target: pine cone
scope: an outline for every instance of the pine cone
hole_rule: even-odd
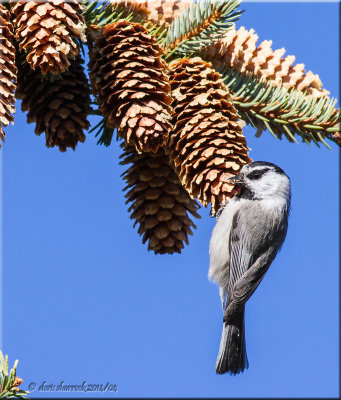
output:
[[[291,65],[295,62],[295,56],[287,56],[283,58],[285,51],[284,47],[275,51],[271,49],[272,41],[265,40],[257,47],[256,43],[258,38],[253,29],[249,31],[242,27],[238,30],[233,30],[227,31],[223,38],[205,49],[202,54],[204,58],[211,61],[214,67],[218,70],[225,66],[231,68],[243,73],[251,73],[260,79],[265,78],[267,82],[271,83],[277,86],[282,83],[285,88],[289,88],[293,87],[298,90],[305,91],[315,97],[321,97],[329,94],[328,90],[322,89],[322,84],[317,74],[313,74],[311,71],[305,72],[305,68],[304,64]]]
[[[25,50],[27,54],[27,60],[32,69],[40,68],[42,74],[46,74],[48,71],[54,74],[65,71],[70,65],[69,58],[74,59],[78,53],[78,47],[74,39],[86,40],[84,32],[86,27],[82,13],[84,7],[80,4],[80,0],[70,0],[67,2],[60,0],[51,0],[47,2],[24,0],[20,0],[12,4],[12,11],[15,17],[14,22],[16,30],[16,35],[19,45],[21,51]]]
[[[116,6],[117,5],[129,10],[129,11],[134,13],[134,22],[142,22],[142,20],[149,19],[150,15],[150,11],[147,8],[147,0],[110,0],[111,4]]]
[[[171,126],[171,105],[170,87],[167,74],[167,64],[160,58],[161,50],[155,38],[147,32],[145,28],[139,24],[133,24],[123,20],[105,27],[101,37],[96,40],[96,51],[89,54],[92,58],[89,65],[94,93],[97,97],[100,109],[106,120],[107,128],[118,128],[118,134],[125,139],[127,145],[135,146],[137,152],[155,152],[167,143]]]
[[[226,183],[226,179],[236,174],[243,165],[252,161],[248,156],[248,150],[241,126],[238,121],[239,117],[219,73],[213,70],[211,64],[204,62],[199,58],[185,59],[170,64],[170,78],[172,90],[174,114],[173,120],[174,131],[170,138],[168,152],[183,185],[193,198],[197,198],[205,207],[211,201],[211,212],[213,216],[224,203],[238,191],[233,185]]]
[[[89,127],[87,116],[90,110],[90,98],[88,82],[82,66],[82,59],[78,56],[72,61],[68,70],[51,80],[41,75],[39,70],[33,71],[23,57],[18,67],[18,87],[16,93],[17,98],[22,99],[22,103],[21,107],[23,111],[28,111],[27,119],[27,123],[36,122],[35,134],[39,135],[45,131],[46,137],[46,147],[53,147],[57,145],[62,152],[66,151],[67,146],[74,149],[79,141],[84,143],[85,137],[83,130]]]
[[[121,4],[125,7],[130,8],[134,13],[134,20],[140,16],[140,19],[147,18],[155,24],[162,26],[168,27],[174,19],[180,14],[183,9],[191,4],[193,0],[125,0],[111,0],[110,2],[113,4]]]
[[[127,147],[121,157],[123,160],[120,164],[133,164],[123,175],[127,185],[124,190],[130,190],[126,193],[127,203],[131,203],[129,210],[131,217],[139,226],[138,233],[143,236],[142,243],[148,242],[148,250],[152,250],[157,254],[171,254],[175,252],[180,253],[184,246],[184,242],[188,245],[188,235],[192,235],[191,227],[196,228],[188,214],[192,214],[195,218],[200,218],[197,212],[199,205],[191,199],[186,191],[182,186],[176,174],[170,165],[169,160],[162,149],[157,153],[146,153],[138,154],[133,147]]]
[[[164,26],[168,27],[175,18],[180,15],[183,9],[189,6],[194,0],[147,0],[147,8],[150,10],[151,14],[148,18],[155,24]]]
[[[5,135],[2,127],[5,126],[14,121],[13,115],[15,111],[15,107],[14,105],[15,101],[14,94],[16,86],[17,70],[15,63],[15,49],[13,44],[14,40],[13,26],[10,21],[10,13],[4,6],[0,4],[0,138],[3,142],[5,139]]]

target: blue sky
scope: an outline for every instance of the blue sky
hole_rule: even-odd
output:
[[[122,191],[124,185],[120,177],[124,168],[118,165],[119,149],[115,144],[109,148],[97,146],[93,134],[74,151],[61,152],[44,147],[44,138],[36,136],[17,103],[16,126],[7,129],[6,142],[2,149],[3,159],[3,352],[9,354],[10,362],[19,359],[18,375],[24,379],[23,389],[32,381],[38,385],[31,397],[63,396],[70,397],[70,393],[48,393],[37,390],[42,383],[77,385],[85,381],[90,384],[117,384],[118,393],[77,393],[89,397],[132,396],[197,397],[337,397],[339,387],[339,322],[338,318],[339,262],[339,151],[335,144],[331,150],[275,140],[267,131],[258,140],[248,126],[245,131],[252,159],[274,162],[283,168],[292,180],[292,210],[287,238],[282,250],[246,307],[246,339],[250,368],[237,377],[215,375],[215,364],[222,327],[222,316],[217,288],[207,280],[209,240],[215,221],[208,216],[209,210],[202,208],[195,234],[181,255],[159,256],[147,252],[128,215]],[[273,39],[273,49],[285,47],[288,54],[296,54],[296,62],[317,73],[332,96],[339,97],[339,39],[338,3],[244,3],[245,11],[237,25],[255,29],[261,40]]]

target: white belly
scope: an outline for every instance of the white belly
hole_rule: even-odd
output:
[[[225,291],[227,287],[228,280],[230,256],[229,251],[229,240],[233,217],[240,206],[240,201],[236,202],[233,198],[226,206],[217,221],[212,233],[209,246],[210,262],[208,277],[210,280],[216,283]]]

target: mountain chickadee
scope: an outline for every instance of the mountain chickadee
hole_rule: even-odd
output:
[[[210,264],[208,278],[218,284],[224,314],[222,338],[216,364],[216,373],[221,374],[228,372],[233,375],[243,371],[248,365],[245,340],[244,319],[245,304],[258,286],[275,257],[286,237],[291,194],[290,180],[283,170],[272,163],[257,161],[243,166],[239,175],[228,179],[240,187],[240,192],[224,206],[217,219],[210,241]]]

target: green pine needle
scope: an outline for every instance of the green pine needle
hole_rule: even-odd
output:
[[[16,376],[16,371],[18,360],[15,361],[13,368],[9,371],[8,357],[6,354],[5,358],[0,350],[0,399],[28,399],[24,396],[30,393],[22,390],[17,391],[13,390]]]
[[[325,141],[326,138],[335,142],[332,133],[339,132],[341,128],[340,124],[339,111],[335,108],[336,100],[330,99],[326,96],[319,98],[315,98],[293,88],[287,89],[282,86],[275,86],[265,81],[260,81],[252,75],[244,75],[239,72],[232,69],[226,69],[221,71],[225,84],[229,90],[233,99],[234,104],[243,120],[257,129],[257,136],[260,136],[262,131],[267,130],[275,137],[281,138],[283,133],[290,142],[297,142],[294,135],[299,135],[306,144],[312,141],[317,145],[322,142],[330,150],[330,146]]]
[[[99,123],[89,130],[89,133],[96,132],[94,137],[99,137],[98,141],[97,142],[98,145],[103,145],[107,147],[111,144],[115,129],[107,127],[105,118],[102,118]],[[99,110],[93,110],[91,114],[92,115],[97,115],[101,116],[101,114]]]
[[[154,36],[158,42],[161,47],[165,42],[167,34],[167,28],[157,25],[147,20],[143,20],[140,22],[149,33],[150,34]]]
[[[87,25],[95,25],[99,27],[104,26],[108,24],[114,23],[121,19],[124,19],[129,21],[133,19],[133,14],[130,9],[122,5],[116,4],[112,4],[108,1],[103,2],[97,1],[91,2],[87,0],[82,2],[86,9],[84,16]]]
[[[194,2],[188,7],[184,9],[178,17],[174,19],[168,30],[167,36],[165,40],[166,52],[165,58],[169,59],[173,53],[183,56],[188,56],[196,53],[200,53],[203,47],[211,45],[227,31],[233,27],[235,21],[239,18],[243,11],[235,11],[239,5],[241,0],[198,0],[196,4]]]

